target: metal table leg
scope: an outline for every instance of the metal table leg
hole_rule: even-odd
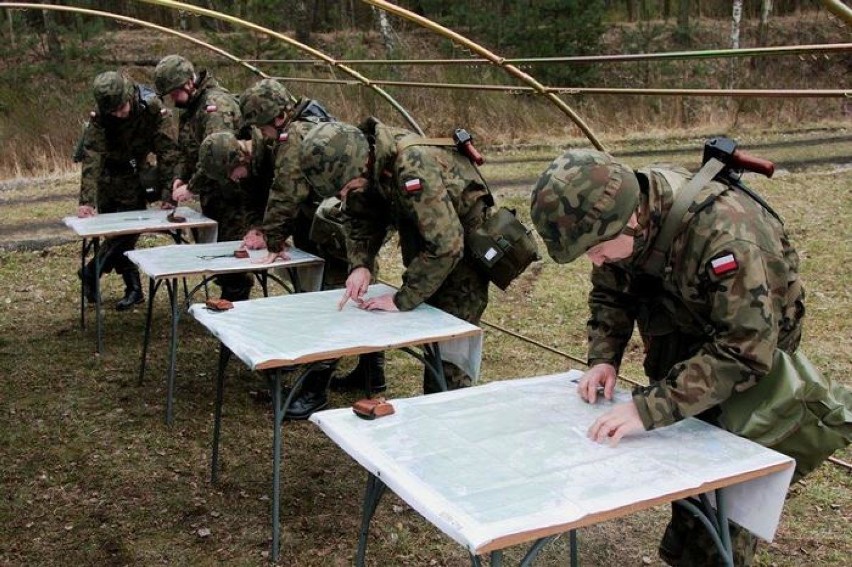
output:
[[[423,344],[423,352],[420,353],[409,347],[403,347],[399,349],[423,362],[425,366],[435,377],[442,391],[447,391],[446,379],[443,370],[443,365],[441,361],[440,348],[439,343]]]
[[[217,381],[216,400],[214,414],[214,431],[211,464],[211,483],[216,484],[218,480],[218,466],[219,446],[221,427],[221,418],[223,401],[224,379],[225,369],[231,356],[231,351],[222,343],[220,343],[219,358],[217,372]]]
[[[355,563],[357,567],[364,567],[367,542],[369,531],[369,525],[377,507],[386,489],[386,485],[375,475],[368,473],[367,483],[362,510],[362,519],[359,537],[357,554]]]
[[[177,278],[173,278],[165,280],[170,302],[171,314],[171,336],[169,356],[169,366],[167,378],[167,394],[166,415],[165,420],[167,425],[171,425],[173,421],[173,404],[174,388],[176,368],[176,360],[178,325],[179,317],[180,312],[178,308],[178,282]]]
[[[94,266],[95,270],[94,279],[94,292],[96,299],[96,325],[97,347],[97,353],[100,354],[103,350],[103,322],[102,301],[100,287],[100,283],[102,264],[99,258],[100,239],[96,237],[92,239],[94,254]]]
[[[675,502],[690,511],[705,527],[723,558],[724,566],[733,567],[733,556],[727,512],[722,489],[715,490],[716,504],[715,512],[707,499],[702,499],[701,506],[688,499],[679,500]]]
[[[150,341],[151,325],[152,320],[153,304],[156,293],[160,286],[162,280],[155,280],[149,277],[149,289],[147,310],[146,317],[146,323],[144,335],[138,384],[142,385],[146,369],[147,357],[147,353]]]

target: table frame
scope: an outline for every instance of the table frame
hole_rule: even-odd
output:
[[[283,373],[296,367],[286,366],[262,370],[267,378],[272,395],[273,414],[273,469],[272,492],[272,541],[270,558],[273,563],[278,561],[280,553],[280,472],[282,459],[281,432],[285,419],[286,412],[305,380],[312,371],[319,368],[337,358],[311,362],[303,365],[285,399],[283,395]],[[211,463],[211,483],[215,485],[218,481],[218,466],[222,410],[224,394],[225,368],[233,353],[220,341],[217,373],[215,413]],[[422,354],[407,346],[397,348],[411,355],[421,361],[437,380],[442,391],[447,391],[447,386],[441,361],[440,346],[438,342],[426,342],[421,345]],[[381,352],[377,350],[366,349],[358,353]]]
[[[197,237],[197,229],[211,229],[218,230],[218,223],[200,214],[201,219],[194,219],[171,226],[165,226],[161,224],[154,226],[116,231],[105,231],[82,235],[80,262],[81,274],[85,267],[86,261],[89,251],[93,251],[94,256],[95,278],[94,292],[96,299],[95,303],[96,319],[96,353],[103,353],[103,311],[100,281],[103,265],[98,259],[98,254],[100,247],[100,239],[123,235],[167,233],[172,237],[176,244],[186,243],[182,236],[182,229],[191,229]],[[81,280],[80,289],[80,324],[83,331],[86,327],[86,301],[83,283]],[[103,215],[114,215],[147,212],[162,212],[165,217],[170,211],[165,210],[141,209],[136,211],[125,211],[114,213],[107,213]],[[66,217],[66,225],[79,234],[78,230],[68,225],[68,220],[76,217]],[[215,240],[215,232],[213,238]]]
[[[181,311],[178,307],[179,302],[177,298],[178,288],[178,276],[157,278],[149,276],[149,288],[146,321],[138,380],[138,384],[142,386],[147,365],[147,355],[150,339],[154,296],[164,282],[168,293],[171,318],[171,326],[168,371],[167,376],[167,398],[165,418],[166,425],[173,425],[173,406],[176,369],[178,325]],[[244,272],[236,272],[232,269],[222,273],[251,273],[256,279],[261,287],[264,297],[268,297],[268,279],[275,281],[289,292],[298,293],[303,291],[298,273],[299,266],[294,266],[286,269],[293,285],[292,289],[280,278],[274,274],[270,274],[268,270],[277,268],[258,269],[257,265],[253,265]],[[186,275],[182,275],[184,283],[184,303],[186,310],[190,306],[193,296],[203,288],[207,297],[207,284],[220,274],[209,274],[204,276],[201,282],[190,290],[186,289]]]
[[[699,500],[697,504],[689,499],[685,498],[672,501],[677,505],[683,506],[697,517],[707,530],[721,554],[726,567],[734,567],[733,555],[727,511],[724,493],[724,488],[716,488],[714,494],[717,506],[713,507],[706,493],[698,494]],[[362,518],[355,563],[356,567],[364,567],[371,520],[387,487],[375,474],[368,472],[367,482],[362,509]],[[558,533],[537,538],[520,562],[518,567],[529,567],[544,547],[559,536]],[[566,528],[570,539],[570,567],[579,567],[578,552],[577,528]],[[503,567],[503,548],[490,551],[490,567]],[[469,552],[472,567],[482,567],[482,555]]]

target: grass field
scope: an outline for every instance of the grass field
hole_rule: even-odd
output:
[[[157,302],[146,383],[136,384],[145,310],[118,313],[109,309],[123,291],[115,274],[105,278],[105,353],[96,356],[94,329],[79,330],[77,269],[79,248],[57,224],[60,217],[74,211],[76,179],[63,178],[50,181],[8,184],[0,191],[3,207],[0,266],[0,565],[259,565],[268,560],[271,409],[251,395],[265,383],[233,361],[229,367],[224,409],[220,483],[208,483],[217,342],[188,317],[182,318],[174,426],[163,424],[168,333],[167,303],[163,295]],[[772,159],[816,163],[779,174],[774,180],[748,179],[782,213],[802,260],[808,311],[803,349],[826,374],[852,387],[852,324],[849,317],[852,252],[852,169],[813,161],[830,154],[849,161],[848,131],[839,131],[823,144],[783,147],[783,156],[763,154]],[[282,565],[305,566],[351,565],[354,559],[365,473],[311,423],[287,424],[284,428],[284,461],[282,475]],[[846,566],[852,551],[852,477],[848,469],[827,463],[791,490],[776,540],[759,548],[758,564],[765,566]],[[493,287],[487,320],[577,356],[584,357],[588,262],[559,267],[547,258],[530,269],[504,293]],[[368,561],[369,565],[469,566],[468,554],[391,494],[382,501],[373,524]],[[585,565],[661,565],[655,549],[668,517],[664,506],[580,531],[580,562]],[[580,365],[486,327],[482,382],[553,372]],[[498,199],[527,219],[529,183],[544,167],[557,149],[502,154],[484,172],[498,186]],[[420,369],[408,355],[388,354],[389,396],[418,395]],[[699,161],[683,149],[694,141],[664,142],[653,160]],[[567,565],[567,540],[563,537],[545,550],[535,565]],[[616,144],[633,166],[650,161],[646,143],[625,141]],[[383,254],[384,279],[397,283],[400,271],[395,247],[388,245]],[[641,380],[640,352],[634,344],[622,373]],[[332,395],[332,407],[349,406],[358,396]],[[510,550],[506,564],[518,563],[523,550]],[[168,240],[145,237],[142,246],[165,244]],[[792,139],[760,135],[761,144]],[[818,138],[824,134],[795,134],[792,140]],[[852,461],[850,448],[834,456]],[[48,248],[36,243],[64,241]],[[15,248],[23,240],[36,244]]]

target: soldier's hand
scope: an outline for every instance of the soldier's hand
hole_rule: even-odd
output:
[[[606,363],[601,363],[593,366],[586,371],[580,379],[577,387],[578,393],[583,400],[589,403],[593,404],[597,401],[597,397],[601,392],[607,400],[612,400],[616,381],[617,372],[613,365]]]
[[[243,238],[243,244],[247,250],[258,250],[267,248],[267,242],[264,233],[257,229],[250,229]]]
[[[388,294],[372,298],[366,300],[356,299],[355,300],[359,308],[367,310],[376,310],[394,312],[398,312],[399,310],[394,302],[394,294]]]
[[[262,264],[268,264],[273,262],[279,259],[284,260],[290,259],[290,257],[287,253],[285,249],[279,252],[269,252],[262,258],[258,260],[255,260],[251,263]]]
[[[179,203],[190,200],[192,199],[193,195],[188,189],[187,185],[184,184],[173,190],[172,195],[173,200]]]
[[[344,294],[338,305],[338,310],[342,310],[348,300],[351,299],[359,301],[366,292],[371,280],[371,271],[364,267],[359,267],[352,271],[347,279]]]
[[[592,424],[587,432],[588,438],[599,443],[607,442],[614,447],[625,435],[629,435],[644,431],[644,426],[634,403],[632,401],[618,404],[599,418]]]
[[[79,218],[83,218],[95,216],[97,214],[95,208],[89,205],[78,205],[77,216]]]
[[[169,201],[164,200],[159,202],[159,209],[162,210],[170,210],[175,208],[175,204],[174,204]]]

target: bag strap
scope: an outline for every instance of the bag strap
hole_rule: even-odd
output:
[[[405,136],[397,141],[397,153],[401,152],[410,147],[415,146],[434,146],[458,148],[455,140],[451,138],[432,138],[420,136],[416,135]],[[471,164],[482,182],[482,184],[486,191],[486,204],[490,207],[495,205],[495,200],[488,184],[477,165],[471,161]]]
[[[649,254],[643,266],[643,271],[658,278],[661,274],[664,262],[683,218],[699,192],[724,168],[725,164],[712,157],[687,184],[684,188],[679,191]]]

